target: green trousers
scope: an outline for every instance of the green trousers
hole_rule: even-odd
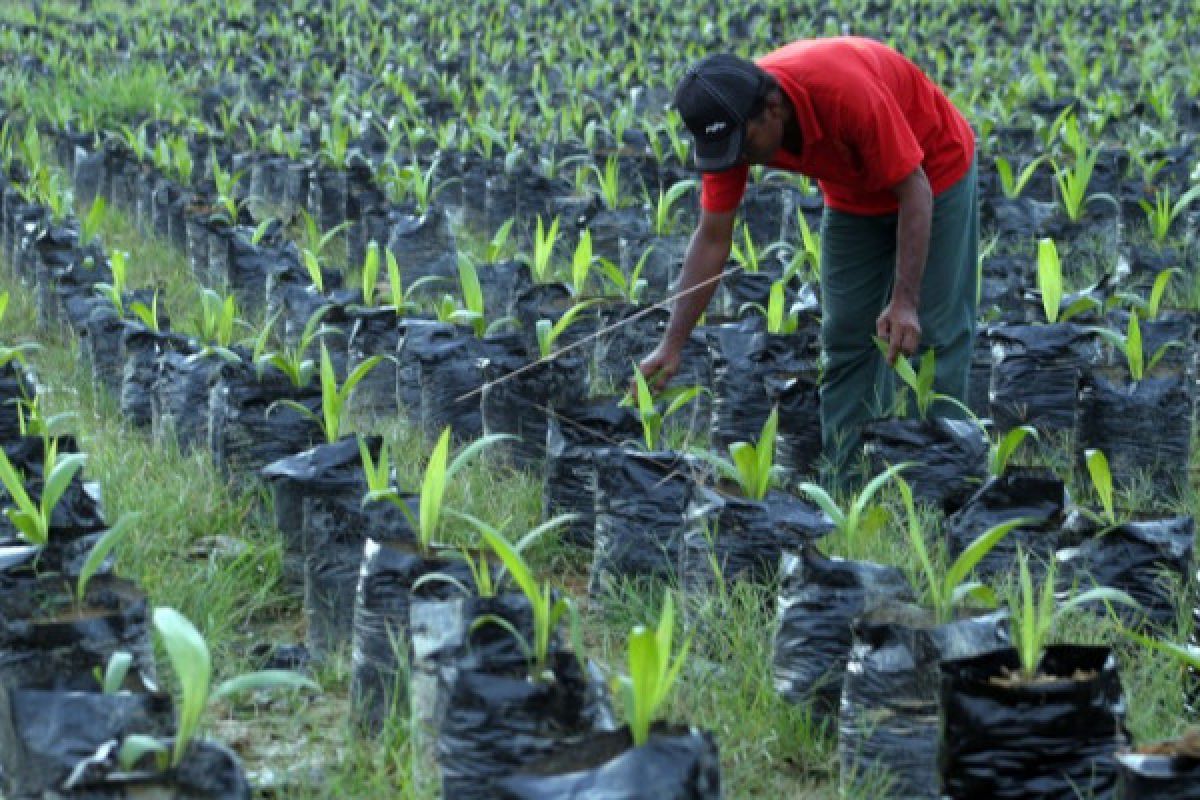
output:
[[[873,341],[877,318],[890,300],[895,275],[897,215],[859,216],[826,208],[821,224],[822,356],[821,416],[824,452],[831,480],[843,486],[849,485],[859,452],[859,427],[865,420],[892,413],[895,390],[892,371]],[[919,317],[922,333],[919,353],[933,347],[936,355],[935,390],[965,402],[976,326],[979,223],[976,168],[974,164],[964,178],[934,199],[930,245],[920,291]],[[934,415],[953,417],[962,415],[952,404],[942,403],[931,409]]]

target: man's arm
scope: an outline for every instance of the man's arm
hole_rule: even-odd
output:
[[[656,349],[640,363],[639,369],[656,390],[661,389],[678,370],[682,350],[697,321],[709,304],[730,253],[736,210],[716,213],[702,210],[698,225],[690,240],[685,256],[669,321],[662,341]]]
[[[919,304],[922,278],[928,254],[932,222],[933,196],[924,168],[919,167],[891,189],[898,199],[897,247],[895,280],[891,300],[877,320],[877,335],[889,343],[887,356],[889,364],[893,364],[899,354],[914,355],[920,343]]]

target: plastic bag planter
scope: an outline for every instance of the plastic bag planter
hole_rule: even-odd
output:
[[[483,432],[480,394],[484,381],[480,361],[497,351],[488,341],[476,337],[470,330],[448,325],[418,327],[408,332],[403,347],[405,354],[414,357],[419,362],[420,412],[421,429],[431,437],[435,437],[447,426],[451,426],[456,442],[469,441],[480,436]],[[511,348],[502,338],[500,352]]]
[[[395,357],[402,335],[405,318],[397,314],[395,308],[354,308],[353,322],[348,331],[347,346],[346,373],[352,372],[359,364],[376,355],[386,356],[360,382],[351,396],[351,406],[357,411],[368,411],[381,415],[395,414],[398,407],[397,393],[398,369]]]
[[[133,427],[150,428],[153,422],[155,389],[160,377],[160,359],[168,352],[186,353],[192,351],[192,345],[187,336],[168,332],[156,332],[141,325],[131,324],[124,329],[122,346],[125,354],[125,361],[120,388],[119,407],[123,418]]]
[[[653,728],[647,744],[634,748],[628,729],[588,736],[567,752],[555,757],[534,763],[519,772],[498,781],[496,786],[500,800],[581,800],[598,796],[610,800],[640,800],[645,797],[660,800],[717,800],[721,797],[719,756],[716,741],[711,734],[695,729],[659,727]]]
[[[593,544],[595,521],[595,497],[597,482],[595,459],[598,453],[606,448],[640,439],[642,431],[637,415],[632,409],[619,406],[617,399],[605,399],[572,407],[564,407],[549,415],[547,437],[543,497],[544,518],[548,519],[564,514],[572,514],[576,517],[560,529],[559,539],[581,547],[589,547]]]
[[[738,441],[755,442],[771,409],[767,377],[782,378],[811,374],[815,360],[815,336],[805,332],[793,334],[771,334],[762,332],[760,322],[756,319],[715,328],[710,338],[712,348],[714,389],[712,439],[714,445],[723,449]]]
[[[451,582],[429,581],[414,591],[414,585],[423,575],[442,573],[469,587],[474,583],[464,561],[435,554],[421,554],[409,543],[368,538],[365,544],[353,611],[351,698],[354,720],[368,731],[379,732],[389,718],[403,719],[408,709],[409,639],[410,605],[414,598],[443,600],[458,596],[461,590]]]
[[[58,263],[50,262],[44,253],[39,253],[37,268],[37,292],[35,298],[35,311],[39,329],[54,329],[65,325],[77,332],[83,329],[86,322],[86,312],[90,311],[92,302],[96,297],[95,284],[111,281],[111,273],[107,259],[99,245],[94,244],[84,248],[75,247]]]
[[[594,382],[623,390],[632,376],[633,365],[654,350],[661,339],[669,317],[669,310],[664,308],[650,310],[645,306],[615,305],[601,310],[601,325],[605,327],[614,326],[613,330],[597,338],[594,349]],[[693,331],[683,346],[679,370],[668,386],[710,386],[712,369],[711,356],[706,338],[701,331]],[[696,416],[708,420],[708,406],[707,401]]]
[[[597,480],[593,561],[591,566],[589,592],[595,596],[611,589],[621,580],[669,580],[675,577],[682,557],[683,516],[698,480],[707,474],[702,465],[693,457],[670,451],[647,452],[617,448],[597,451],[594,458]]]
[[[509,592],[490,597],[461,596],[445,600],[414,599],[410,605],[410,639],[412,658],[410,685],[410,702],[413,721],[428,733],[435,731],[444,710],[444,697],[439,704],[439,686],[453,686],[459,670],[466,669],[498,673],[516,672],[526,667],[528,660],[520,641],[507,629],[486,619],[490,616],[505,620],[529,642],[533,637],[532,611],[524,594]],[[561,646],[556,639],[551,646],[559,650]]]
[[[935,626],[926,611],[910,606],[894,605],[877,609],[857,620],[845,676],[839,716],[838,745],[843,793],[870,791],[873,797],[912,800],[916,798],[938,799],[938,746],[940,730],[939,660],[972,656],[1007,646],[1007,624],[999,613]]]
[[[1147,479],[1156,493],[1177,496],[1186,486],[1190,463],[1195,397],[1191,379],[1184,373],[1146,377],[1134,383],[1093,372],[1084,376],[1079,391],[1080,412],[1076,439],[1077,459],[1082,463],[1086,449],[1096,448],[1104,452],[1109,462],[1114,484],[1119,487],[1128,487]]]
[[[1132,596],[1138,603],[1138,607],[1114,606],[1113,610],[1129,624],[1146,624],[1167,631],[1173,631],[1178,621],[1177,598],[1186,595],[1186,589],[1195,574],[1194,544],[1195,538],[1195,520],[1190,515],[1128,522],[1111,529],[1090,531],[1079,546],[1059,550],[1057,557],[1064,567],[1059,574],[1062,585],[1086,588],[1093,585],[1116,588]],[[1107,616],[1108,607],[1102,606],[1095,610]]]
[[[952,798],[995,798],[999,800],[1035,797],[1062,800],[1084,797],[1112,798],[1116,781],[1115,752],[1128,742],[1123,727],[1125,706],[1115,658],[1108,647],[1048,646],[1039,670],[1048,680],[1026,683],[1009,677],[1020,669],[1016,651],[1011,649],[943,663],[941,693],[945,718],[940,762],[945,795]]]
[[[1070,431],[1075,429],[1078,386],[1082,370],[1096,360],[1098,351],[1094,335],[1069,322],[1053,325],[1023,326],[1000,326],[990,329],[987,334],[993,346],[993,362],[989,395],[991,415],[999,431],[1003,432],[1028,423],[1043,432]]]
[[[698,486],[686,508],[680,571],[681,586],[690,593],[704,595],[718,586],[731,587],[739,580],[762,586],[774,586],[779,578],[781,558],[785,550],[797,550],[833,531],[833,523],[823,511],[801,500],[781,492],[771,491],[763,501],[754,501]]]
[[[319,165],[311,171],[307,204],[308,210],[317,222],[321,230],[331,230],[346,220],[348,200],[347,173],[342,168]]]
[[[585,672],[573,654],[563,652],[550,657],[553,680],[530,681],[527,664],[507,673],[460,669],[451,684],[444,687],[445,707],[437,737],[437,756],[444,800],[492,800],[496,797],[495,781],[532,762],[574,749],[585,735],[614,728],[602,684]]]
[[[782,559],[782,583],[777,604],[773,665],[775,689],[789,702],[809,706],[816,720],[836,724],[843,680],[852,642],[852,623],[862,614],[892,603],[915,601],[915,596],[904,575],[894,566],[824,557],[814,545],[806,545],[796,553],[785,553]]]
[[[97,576],[90,581],[82,604],[78,604],[72,594],[73,586],[58,576],[49,575],[20,583],[0,595],[0,686],[7,688],[34,686],[57,689],[90,691],[96,688],[95,669],[104,668],[113,652],[124,651],[133,656],[134,666],[146,685],[154,685],[155,669],[149,635],[145,595],[132,584],[111,576]],[[54,676],[48,685],[46,676]]]
[[[182,349],[164,351],[157,362],[158,374],[154,385],[152,429],[156,439],[173,435],[181,452],[188,453],[195,447],[207,447],[209,440],[209,393],[225,362],[216,354],[202,355]]]
[[[121,772],[116,761],[120,743],[111,739],[99,748],[91,757],[78,763],[61,788],[51,796],[63,800],[134,800],[145,797],[163,798],[167,800],[251,800],[253,793],[239,759],[232,751],[217,742],[198,740],[192,742],[179,765],[166,772],[157,772],[150,763],[131,772]]]
[[[916,500],[954,512],[982,485],[987,474],[988,442],[980,426],[972,420],[935,418],[927,420],[903,419],[886,419],[870,421],[863,425],[861,436],[871,475],[880,474],[891,465],[906,462],[913,464],[905,472],[905,478],[912,484]]]
[[[976,566],[975,573],[981,580],[990,583],[1015,573],[1018,546],[1033,557],[1030,562],[1031,570],[1039,575],[1058,549],[1075,544],[1075,535],[1068,531],[1065,513],[1068,497],[1064,483],[1048,469],[1038,468],[1010,467],[1003,476],[992,478],[972,496],[962,508],[947,520],[944,529],[950,558],[955,559],[979,536],[996,525],[1019,518],[1031,520],[1001,539]]]
[[[14,359],[0,368],[0,442],[8,443],[20,435],[20,402],[25,401],[32,401],[37,395],[36,384],[32,377],[18,360]]]
[[[308,448],[321,440],[320,428],[315,421],[284,405],[275,405],[278,400],[287,398],[303,405],[316,415],[320,413],[319,387],[313,386],[296,389],[285,376],[273,369],[265,370],[260,378],[255,368],[240,364],[226,364],[220,370],[209,400],[209,425],[210,447],[215,461],[227,475],[241,475],[259,470],[267,464]]]
[[[1123,800],[1197,800],[1200,796],[1200,754],[1195,752],[1194,747],[1180,747],[1183,743],[1166,742],[1152,747],[1153,752],[1120,752],[1116,755],[1118,775],[1117,797]]]
[[[124,366],[123,340],[125,331],[130,323],[121,317],[106,299],[94,298],[83,328],[80,332],[82,354],[91,370],[94,384],[114,394],[119,393]]]
[[[96,685],[89,691],[22,686],[0,688],[0,757],[5,795],[11,797],[44,797],[43,793],[60,788],[81,761],[88,759],[107,742],[121,739],[130,734],[169,735],[173,728],[174,716],[169,696],[160,693],[126,692],[103,694]]]
[[[275,523],[284,541],[282,571],[285,584],[297,589],[305,584],[305,560],[316,544],[332,545],[350,535],[362,536],[367,533],[367,513],[361,510],[361,501],[367,489],[356,437],[347,436],[334,443],[326,443],[268,464],[259,472],[272,489]],[[413,539],[412,532],[397,509],[395,539]],[[377,457],[380,437],[368,437],[368,448]],[[361,557],[363,541],[360,537],[355,548]],[[357,575],[357,558],[352,572]],[[389,534],[381,530],[375,534]]]
[[[421,278],[428,276],[440,277],[453,285],[457,282],[457,249],[449,221],[444,210],[435,206],[420,214],[399,211],[390,217],[390,230],[386,242],[387,249],[395,254],[406,283],[409,287]]]
[[[509,347],[499,351],[483,360],[481,366],[485,382],[480,397],[480,409],[484,434],[510,434],[518,437],[503,444],[502,449],[518,468],[538,468],[545,459],[549,416],[561,408],[576,408],[587,399],[587,366],[579,350],[568,352],[548,361],[531,361],[525,357],[519,338],[513,336]]]

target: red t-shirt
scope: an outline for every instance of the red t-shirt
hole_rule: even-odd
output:
[[[855,36],[797,41],[760,58],[756,63],[775,78],[796,109],[803,148],[798,156],[780,148],[769,165],[816,178],[829,208],[860,215],[894,214],[899,205],[889,189],[922,165],[935,196],[951,187],[968,172],[976,144],[970,126],[937,85],[908,59],[879,42]],[[736,209],[744,193],[749,169],[746,164],[725,171],[702,174],[701,205],[707,211],[724,212]]]

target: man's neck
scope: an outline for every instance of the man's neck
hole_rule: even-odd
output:
[[[787,117],[784,124],[782,148],[797,157],[802,153],[803,143],[803,137],[794,107],[790,99],[784,92],[784,105]]]

